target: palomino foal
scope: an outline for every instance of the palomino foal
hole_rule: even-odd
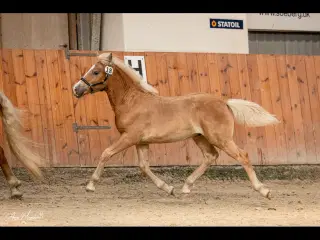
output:
[[[196,93],[183,96],[169,97],[160,96],[155,88],[144,82],[140,76],[130,67],[110,53],[104,53],[98,56],[98,60],[73,88],[73,93],[75,97],[79,98],[89,93],[94,93],[98,91],[106,91],[115,114],[115,124],[121,135],[119,139],[104,150],[97,167],[86,187],[87,191],[95,191],[95,182],[99,180],[106,162],[115,154],[135,145],[138,153],[139,165],[142,171],[149,176],[156,186],[170,194],[173,194],[173,188],[157,177],[150,169],[148,159],[148,149],[150,143],[168,143],[192,138],[201,150],[204,156],[204,161],[186,180],[182,189],[182,193],[189,193],[192,185],[218,157],[217,147],[224,151],[230,156],[241,163],[248,175],[254,189],[259,192],[265,197],[270,198],[270,191],[258,179],[246,152],[238,147],[233,141],[234,125],[234,120],[241,124],[254,127],[276,124],[280,121],[257,104],[252,102],[238,99],[230,99],[226,101],[207,93]]]
[[[5,138],[8,144],[9,148],[11,152],[29,171],[35,178],[41,179],[43,178],[42,173],[39,167],[41,163],[44,159],[40,156],[34,153],[32,149],[28,147],[27,143],[34,143],[31,139],[26,138],[22,133],[23,126],[21,121],[20,110],[14,107],[11,102],[3,92],[0,92],[0,116],[5,135]],[[21,182],[14,174],[10,166],[9,165],[3,149],[0,145],[0,166],[3,172],[9,186],[11,190],[11,198],[21,198],[23,194],[17,188],[21,185]]]

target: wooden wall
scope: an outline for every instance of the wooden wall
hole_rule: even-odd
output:
[[[249,129],[236,125],[235,140],[238,145],[248,151],[253,164],[262,165],[295,164],[316,164],[320,162],[320,132],[320,106],[319,101],[320,87],[320,57],[312,56],[289,56],[199,53],[159,53],[147,52],[143,53],[113,52],[122,59],[124,55],[145,55],[148,81],[159,90],[161,96],[169,96],[182,95],[193,92],[210,92],[224,98],[240,98],[254,101],[276,115],[283,122],[275,127],[255,128]],[[71,88],[95,61],[96,57],[72,56],[67,61],[63,50],[37,50],[1,49],[0,54],[2,60],[0,64],[0,87],[16,106],[29,110],[29,118],[25,119],[26,135],[35,140],[45,144],[44,150],[39,152],[47,159],[45,166],[95,166],[102,151],[118,138],[119,134],[114,126],[114,117],[106,94],[102,92],[87,96],[79,100],[72,96]],[[151,145],[150,160],[152,166],[179,165],[196,165],[202,162],[202,155],[197,147],[191,140],[174,143]],[[137,166],[137,154],[133,147],[113,157],[108,166]],[[112,125],[110,130],[82,130],[75,134],[72,128],[74,121],[79,125]],[[238,164],[222,152],[216,164],[221,165]],[[1,137],[11,164],[16,165],[15,159],[11,157]]]

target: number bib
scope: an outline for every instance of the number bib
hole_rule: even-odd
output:
[[[113,68],[109,66],[106,66],[105,69],[105,73],[109,75],[112,75],[113,73]]]

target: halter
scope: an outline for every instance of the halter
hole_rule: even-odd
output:
[[[92,84],[87,81],[84,77],[80,77],[82,78],[80,80],[84,82],[88,87],[89,85],[90,91],[91,94],[95,92],[98,92],[93,90],[95,89],[91,88],[93,87],[101,84],[105,84],[105,83],[109,77],[110,76],[113,74],[113,68],[109,66],[107,66],[106,65],[105,70],[106,75],[103,81]],[[103,90],[105,89],[102,89],[98,91],[104,91]]]

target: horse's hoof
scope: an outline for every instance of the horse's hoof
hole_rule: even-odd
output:
[[[263,188],[260,189],[260,192],[262,195],[263,196],[270,200],[271,200],[271,193],[269,189],[263,187]]]
[[[16,188],[21,186],[21,181],[17,179],[12,179],[8,181],[8,183],[12,188]]]
[[[191,191],[189,187],[185,185],[184,185],[181,191],[183,192],[181,193],[188,194],[191,192]]]
[[[16,185],[16,187],[20,187],[21,185],[21,181],[19,180],[17,180]]]
[[[174,191],[174,187],[173,186],[169,186],[169,190],[168,191],[169,195],[171,195],[175,196]]]
[[[269,191],[266,196],[266,199],[267,197],[270,201],[272,199],[272,195],[270,191]]]
[[[94,192],[95,191],[95,187],[94,187],[93,183],[89,182],[89,183],[86,187],[86,191],[89,192]]]
[[[9,198],[14,199],[21,199],[23,195],[24,194],[17,190],[12,190],[11,197]]]

